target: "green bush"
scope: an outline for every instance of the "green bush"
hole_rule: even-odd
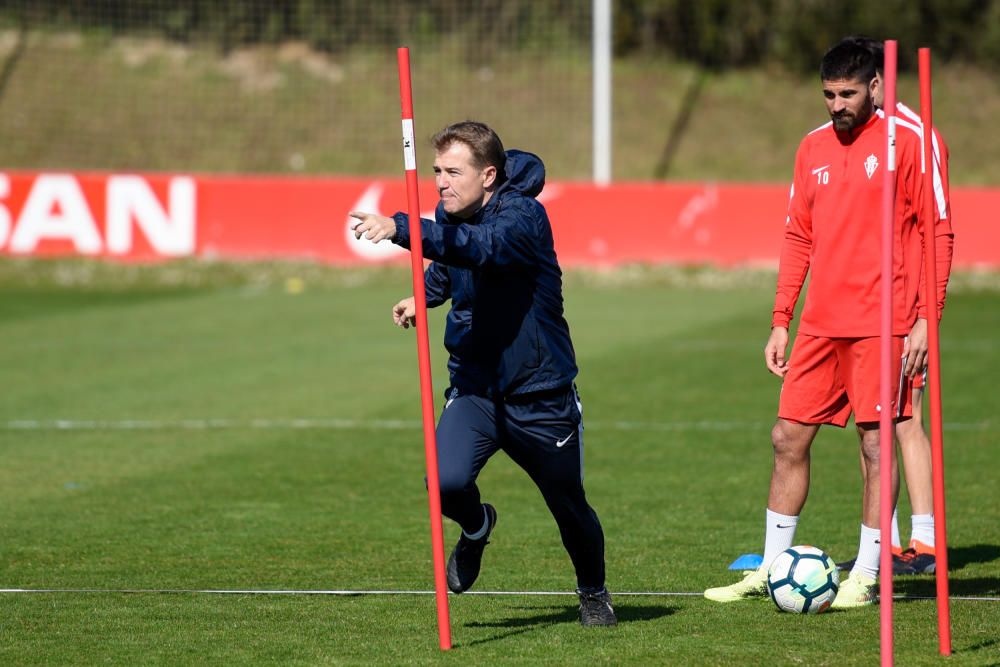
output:
[[[622,55],[637,51],[662,52],[712,68],[730,68],[774,62],[793,70],[813,71],[827,48],[845,35],[864,34],[877,38],[900,40],[901,68],[912,69],[916,64],[916,47],[929,46],[940,60],[959,60],[986,65],[995,63],[1000,49],[1000,0],[928,0],[917,3],[910,0],[837,0],[748,0],[738,3],[725,0],[622,0],[616,4],[616,49]]]
[[[158,34],[170,40],[211,42],[224,51],[243,45],[302,39],[321,51],[336,52],[362,45],[375,49],[447,38],[481,59],[512,49],[586,47],[590,41],[589,0],[479,0],[474,11],[461,0],[91,0],[0,0],[0,21],[6,24],[61,28],[102,28],[114,33]],[[827,47],[847,34],[865,34],[878,38],[895,38],[901,41],[901,68],[913,68],[917,46],[931,46],[940,61],[958,60],[986,66],[1000,63],[1000,0],[836,0],[619,0],[615,2],[615,47],[617,54],[662,53],[715,70],[775,62],[793,70],[812,71]]]

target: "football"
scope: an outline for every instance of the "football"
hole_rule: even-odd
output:
[[[812,546],[793,546],[777,556],[771,564],[768,571],[768,589],[772,599],[780,610],[786,612],[816,614],[826,611],[834,601],[839,587],[839,573],[833,560],[822,550]]]

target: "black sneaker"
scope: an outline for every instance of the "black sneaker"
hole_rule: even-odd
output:
[[[586,627],[599,626],[613,626],[617,624],[617,620],[612,605],[611,597],[607,589],[594,593],[585,592],[577,590],[580,602],[580,619],[581,625]]]
[[[905,550],[902,555],[897,555],[893,554],[892,558],[893,564],[893,576],[903,575],[918,574],[912,568],[911,561],[908,557]],[[851,571],[857,559],[850,560],[836,564],[837,569],[841,571]],[[932,563],[930,572],[933,572],[933,565],[934,557],[930,556]]]
[[[480,571],[482,555],[497,521],[497,514],[495,508],[489,504],[483,504],[489,525],[486,535],[480,539],[476,540],[468,539],[463,532],[451,554],[447,566],[447,581],[449,589],[454,593],[459,594],[471,588],[478,576]]]
[[[894,560],[894,575],[906,575],[933,574],[936,570],[936,559],[934,554],[922,552],[918,552],[912,548],[907,548],[898,561]]]

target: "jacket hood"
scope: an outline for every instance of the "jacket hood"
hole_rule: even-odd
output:
[[[514,191],[533,198],[538,196],[543,191],[545,180],[545,170],[544,165],[538,156],[528,152],[517,150],[507,150],[506,155],[506,162],[505,166],[506,180],[498,189],[495,197],[509,191]]]

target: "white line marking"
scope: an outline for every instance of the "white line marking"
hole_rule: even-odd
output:
[[[66,588],[32,589],[8,588],[0,590],[0,594],[185,594],[229,595],[314,596],[376,596],[417,595],[422,596],[437,595],[434,590],[277,590],[255,589],[126,589]],[[576,592],[560,591],[466,591],[462,596],[575,596]],[[636,591],[630,592],[614,591],[612,595],[618,597],[702,597],[702,592]],[[980,596],[949,596],[949,600],[1000,602],[1000,597]],[[936,596],[917,596],[893,595],[895,600],[935,600]]]
[[[419,430],[423,426],[416,420],[321,418],[268,419],[244,419],[210,418],[204,419],[160,420],[144,419],[110,420],[81,420],[65,419],[31,420],[23,419],[0,422],[0,431],[121,431],[144,430],[213,430],[236,429],[270,430]],[[586,422],[588,430],[630,431],[725,431],[770,429],[773,422],[755,421],[703,421],[652,422],[636,421]],[[944,431],[979,431],[990,432],[1000,430],[1000,423],[982,421],[965,423],[953,422],[944,424]]]

